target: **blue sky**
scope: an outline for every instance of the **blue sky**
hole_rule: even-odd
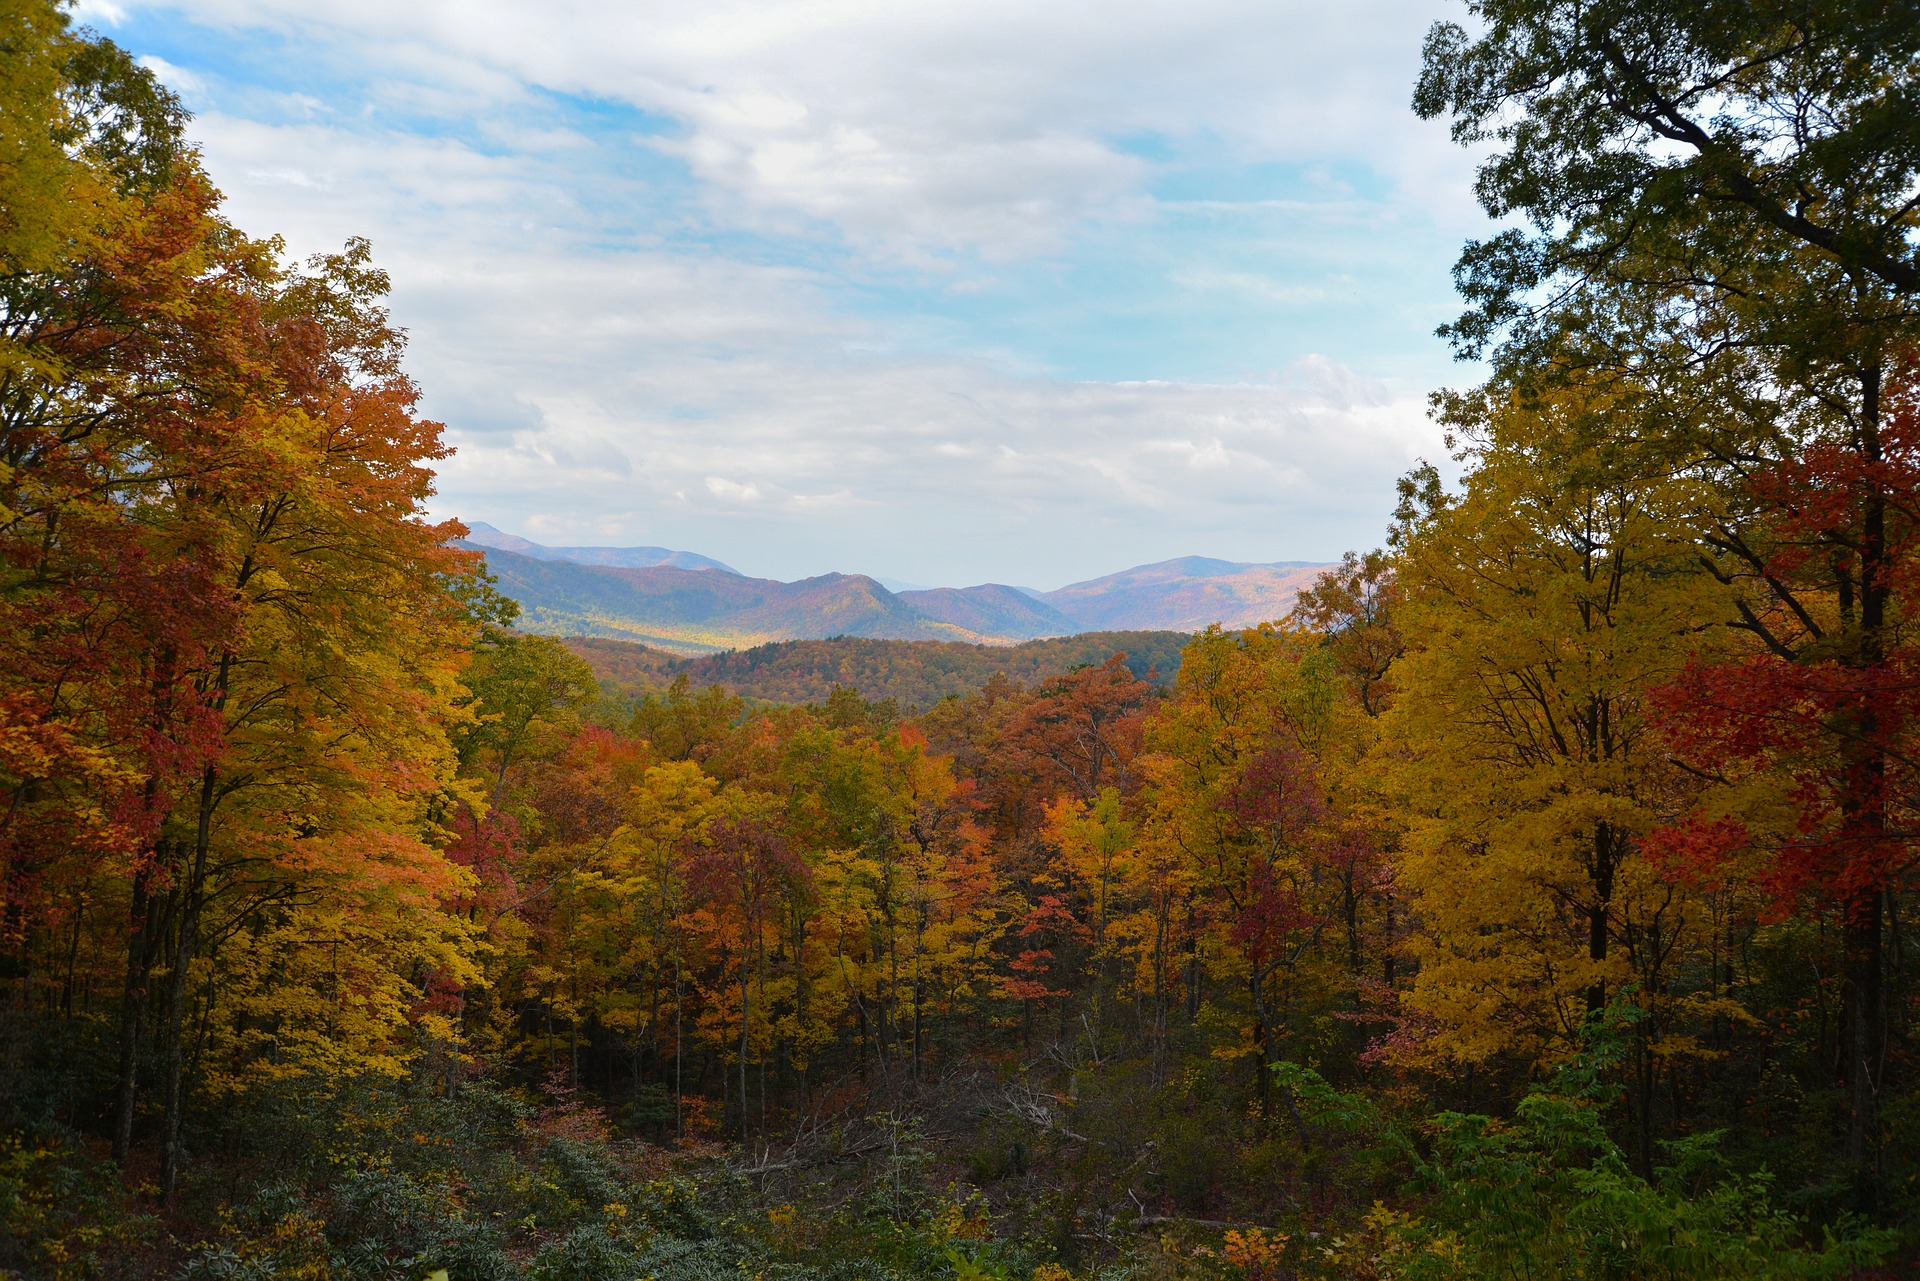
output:
[[[664,4],[636,0],[332,0],[88,0],[78,15],[139,55],[196,111],[195,136],[237,222],[303,256],[365,234],[394,280],[393,311],[412,336],[410,368],[459,452],[441,471],[439,509],[553,543],[651,543],[693,549],[774,578],[854,570],[922,583],[1020,582],[1046,587],[1176,555],[1245,560],[1324,559],[1379,541],[1398,473],[1442,449],[1423,408],[1432,387],[1470,377],[1430,334],[1455,311],[1448,272],[1462,238],[1485,231],[1470,198],[1472,160],[1406,108],[1422,35],[1445,4],[1039,0]]]

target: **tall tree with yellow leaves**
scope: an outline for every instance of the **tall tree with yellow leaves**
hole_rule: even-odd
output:
[[[1404,483],[1397,563],[1408,652],[1394,671],[1399,692],[1383,747],[1408,816],[1397,881],[1421,927],[1405,945],[1419,969],[1404,1002],[1432,1027],[1415,1055],[1434,1065],[1507,1065],[1533,1071],[1577,1052],[1584,1023],[1626,992],[1656,1016],[1640,1025],[1644,1037],[1661,1037],[1685,993],[1675,987],[1675,958],[1708,926],[1703,905],[1661,876],[1640,848],[1681,787],[1650,724],[1649,693],[1704,643],[1698,624],[1712,614],[1717,586],[1701,571],[1681,516],[1700,497],[1684,484],[1641,469],[1620,422],[1635,407],[1602,396],[1565,394],[1557,399],[1490,405],[1460,494],[1444,494],[1431,468]]]

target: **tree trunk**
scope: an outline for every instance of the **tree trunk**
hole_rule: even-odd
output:
[[[750,1021],[750,989],[747,948],[743,945],[740,962],[740,987],[742,998],[742,1030],[740,1043],[739,1082],[741,1108],[740,1131],[743,1154],[747,1148],[749,1136],[748,1060]]]
[[[925,909],[922,905],[915,932],[913,971],[910,987],[912,1004],[911,1017],[911,1065],[912,1079],[916,1086],[919,1082],[921,1071],[922,1033],[923,965]]]
[[[1268,1044],[1269,1035],[1264,997],[1264,973],[1260,964],[1256,961],[1252,965],[1250,991],[1254,1023],[1254,1042],[1257,1048],[1255,1067],[1255,1088],[1258,1111],[1263,1127],[1271,1121],[1270,1074],[1273,1057]]]
[[[199,907],[197,890],[191,887],[187,891],[173,965],[168,981],[164,1036],[164,1113],[161,1181],[164,1199],[171,1200],[176,1190],[181,1166],[180,1135],[183,1105],[184,1049],[184,1015],[190,967],[197,950]]]
[[[682,940],[676,926],[674,949],[674,1007],[675,1013],[674,1036],[675,1044],[674,1069],[675,1135],[676,1143],[684,1139],[683,1046],[683,985],[681,961]]]
[[[1855,885],[1846,902],[1843,934],[1846,1079],[1849,1103],[1847,1157],[1854,1171],[1862,1209],[1871,1210],[1875,1201],[1878,1127],[1877,1094],[1882,1012],[1882,896],[1876,879]],[[1851,744],[1842,809],[1843,836],[1860,848],[1876,873],[1888,834],[1886,802],[1886,759],[1876,707],[1871,697],[1862,699]],[[1866,493],[1862,515],[1859,581],[1859,635],[1854,658],[1861,668],[1879,668],[1886,659],[1884,630],[1889,593],[1885,540],[1886,500],[1877,484]],[[1870,465],[1882,462],[1880,430],[1881,370],[1875,365],[1863,371],[1859,451]]]
[[[123,992],[119,1031],[119,1065],[112,1153],[115,1161],[124,1167],[130,1152],[137,1096],[138,1059],[152,957],[154,906],[149,890],[149,873],[143,869],[135,874],[130,912],[126,976]]]
[[[1875,888],[1859,891],[1848,904],[1843,936],[1845,957],[1845,1049],[1849,1118],[1846,1158],[1855,1171],[1864,1197],[1872,1195],[1877,1147],[1877,1103],[1880,1049],[1883,895]]]
[[[1395,949],[1396,944],[1395,935],[1394,899],[1391,892],[1381,894],[1382,919],[1382,938],[1381,957],[1382,979],[1385,984],[1392,988],[1396,978]]]
[[[1343,911],[1347,945],[1349,974],[1358,976],[1362,968],[1359,923],[1359,906],[1360,896],[1356,882],[1357,878],[1356,868],[1350,864],[1344,871],[1342,883],[1343,895]]]
[[[86,913],[86,900],[84,894],[76,894],[75,899],[74,916],[62,989],[60,1008],[63,1018],[71,1019],[73,1011],[73,996],[77,963],[83,926]]]
[[[173,1199],[181,1167],[180,1132],[184,1099],[184,1016],[191,965],[197,953],[200,918],[211,843],[211,827],[218,798],[216,769],[210,764],[203,768],[200,792],[194,852],[188,878],[181,891],[181,918],[172,970],[169,976],[165,1037],[165,1105],[161,1179],[164,1198]]]
[[[1655,1058],[1647,1037],[1641,1036],[1637,1047],[1636,1072],[1639,1097],[1639,1126],[1637,1138],[1637,1168],[1642,1178],[1649,1181],[1654,1180],[1653,1147],[1655,1076]]]
[[[1608,955],[1609,915],[1615,863],[1615,835],[1610,823],[1596,823],[1592,846],[1591,885],[1593,896],[1588,911],[1588,944],[1590,961],[1597,965],[1605,962]],[[1586,996],[1588,1019],[1596,1017],[1606,1006],[1607,994],[1604,979],[1597,979],[1589,986]]]

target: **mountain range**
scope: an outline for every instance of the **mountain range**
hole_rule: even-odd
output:
[[[893,592],[868,575],[832,573],[789,583],[749,577],[710,557],[659,547],[547,547],[477,522],[470,525],[469,545],[484,552],[501,591],[521,604],[520,626],[532,632],[629,640],[688,656],[784,640],[841,636],[1001,645],[1095,631],[1126,630],[1198,631],[1212,623],[1238,628],[1283,616],[1325,565],[1307,562],[1258,564],[1189,557],[1138,567],[1044,593],[1000,584]]]
[[[720,561],[695,553],[655,547],[548,547],[502,531],[484,522],[468,522],[469,532],[467,541],[487,549],[497,549],[541,560],[554,560],[593,566],[631,568],[669,567],[685,569],[710,569],[738,575],[738,571]]]

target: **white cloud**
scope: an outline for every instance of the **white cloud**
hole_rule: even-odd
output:
[[[78,24],[96,28],[111,28],[126,21],[126,11],[124,7],[106,0],[76,0],[72,7],[72,16]]]
[[[1192,550],[1251,559],[1332,557],[1351,544],[1375,541],[1393,476],[1439,445],[1418,399],[1374,396],[1365,404],[1284,385],[1101,384],[1023,377],[955,361],[861,362],[798,343],[760,356],[750,395],[737,395],[725,418],[688,425],[631,403],[622,422],[599,405],[528,435],[459,437],[462,451],[446,473],[448,495],[499,524],[505,512],[541,529],[587,528],[594,511],[617,500],[641,514],[625,530],[632,542],[668,533],[753,572],[788,577],[829,568],[913,569],[921,580],[1072,578]],[[631,480],[557,462],[565,449],[545,446],[554,464],[531,476],[522,462],[539,441],[599,438],[615,434],[637,458]],[[679,353],[656,353],[643,375],[656,403],[709,392],[726,371]],[[810,526],[807,515],[825,509],[832,523]]]
[[[139,65],[151,72],[163,82],[179,90],[191,93],[199,93],[205,90],[205,81],[190,70],[175,66],[156,56],[146,55],[137,59]]]
[[[912,255],[958,248],[991,256],[1051,250],[1075,223],[1132,214],[1154,167],[1123,144],[1130,137],[1207,144],[1252,162],[1361,163],[1431,206],[1437,197],[1464,209],[1464,161],[1436,126],[1416,122],[1406,108],[1420,38],[1444,0],[1354,0],[1340,5],[1264,0],[1119,0],[1096,7],[1029,0],[927,0],[887,3],[774,0],[690,6],[665,0],[408,0],[335,0],[129,0],[233,29],[264,28],[351,51],[457,114],[512,107],[529,87],[597,96],[671,118],[683,132],[657,144],[684,160],[707,186],[717,212],[751,225],[815,218],[866,244]]]
[[[743,484],[719,477],[709,476],[704,483],[709,494],[723,500],[744,503],[752,503],[760,501],[763,496],[757,484],[753,483]]]
[[[1068,379],[956,349],[851,309],[834,274],[675,238],[651,224],[645,177],[621,176],[602,163],[609,142],[554,128],[533,106],[536,88],[600,95],[675,121],[667,135],[621,145],[664,150],[690,167],[697,215],[722,228],[828,228],[863,257],[951,266],[930,278],[970,290],[997,287],[978,260],[1051,253],[1091,220],[1119,226],[1149,216],[1156,137],[1262,164],[1362,156],[1422,217],[1464,196],[1463,163],[1404,110],[1425,4],[1281,5],[1244,0],[1111,4],[821,0],[725,5],[336,0],[323,8],[296,0],[128,0],[243,30],[264,26],[371,62],[381,109],[366,118],[336,102],[227,94],[156,62],[170,84],[215,98],[194,129],[242,227],[283,233],[299,255],[366,233],[395,282],[394,313],[414,336],[410,366],[460,451],[441,471],[439,508],[557,543],[616,541],[684,546],[773,577],[857,569],[925,582],[1063,582],[1188,552],[1255,560],[1322,558],[1377,540],[1397,472],[1440,447],[1421,398],[1322,356],[1232,384]],[[1320,289],[1218,264],[1176,273],[1190,290],[1306,306]],[[438,113],[472,127],[431,137],[393,123],[400,112]]]

